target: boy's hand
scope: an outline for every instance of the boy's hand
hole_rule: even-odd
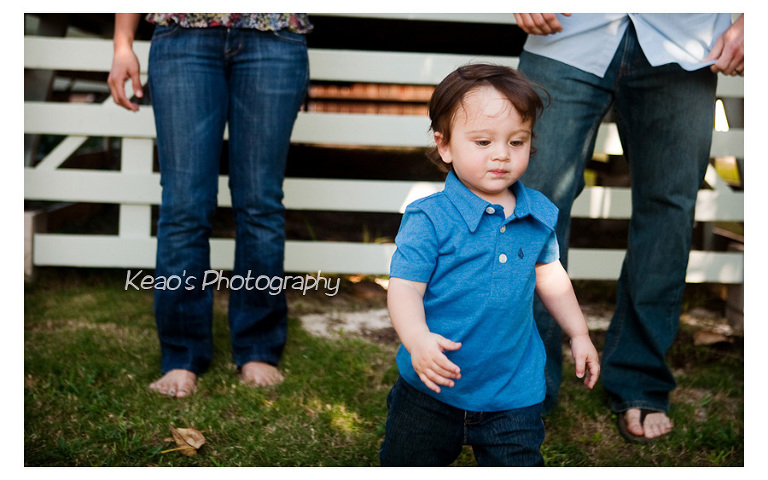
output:
[[[447,350],[455,351],[462,347],[460,343],[454,342],[434,333],[426,332],[417,339],[410,351],[413,367],[423,383],[429,388],[437,393],[440,393],[440,386],[454,387],[454,379],[460,379],[460,368],[449,360],[443,352]]]
[[[596,383],[599,376],[600,368],[598,354],[590,339],[589,334],[574,336],[570,341],[572,356],[575,362],[575,367],[577,378],[584,378],[584,383],[588,388],[592,389]]]

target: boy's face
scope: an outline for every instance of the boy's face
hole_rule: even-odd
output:
[[[444,142],[441,132],[435,132],[435,139],[440,156],[445,163],[452,164],[454,172],[461,182],[478,196],[492,203],[497,203],[509,193],[508,187],[520,178],[528,166],[532,135],[530,122],[523,122],[519,114],[510,101],[492,87],[483,87],[470,91],[464,98],[463,107],[459,107],[453,122],[449,143]]]

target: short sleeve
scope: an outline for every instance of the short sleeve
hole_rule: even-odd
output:
[[[390,267],[390,276],[418,282],[428,283],[436,267],[438,255],[438,242],[435,227],[426,213],[419,209],[409,207],[403,215],[399,231],[395,239],[396,249],[392,257]]]
[[[549,236],[540,253],[537,263],[544,264],[550,263],[555,261],[560,258],[559,248],[559,244],[556,235],[555,231],[551,231]]]

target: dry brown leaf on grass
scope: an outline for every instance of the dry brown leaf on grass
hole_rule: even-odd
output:
[[[173,451],[178,451],[184,455],[189,456],[193,456],[197,454],[197,450],[205,443],[205,438],[201,432],[192,428],[176,428],[172,426],[170,428],[173,437],[165,440],[170,441],[175,441],[178,447],[162,451],[161,453],[165,453]]]

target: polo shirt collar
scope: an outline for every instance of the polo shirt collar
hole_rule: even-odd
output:
[[[444,192],[459,212],[471,232],[475,232],[483,216],[486,212],[487,207],[493,205],[489,202],[481,198],[472,192],[458,179],[452,170],[446,178]],[[516,206],[513,217],[520,218],[530,215],[545,224],[549,224],[546,220],[538,216],[536,211],[526,190],[519,180],[509,187],[516,197]]]

